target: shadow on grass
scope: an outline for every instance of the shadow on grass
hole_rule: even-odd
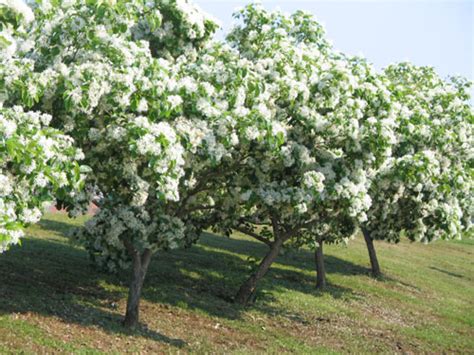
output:
[[[124,292],[109,290],[100,285],[105,283],[126,287],[126,281],[115,276],[97,272],[90,266],[86,252],[62,242],[36,238],[26,238],[22,247],[16,246],[6,253],[0,255],[0,314],[23,313],[32,312],[43,315],[56,317],[68,323],[72,323],[88,326],[97,326],[110,333],[139,336],[172,345],[180,348],[187,344],[182,340],[171,338],[142,326],[136,330],[128,330],[121,325],[122,316],[112,311],[116,302],[124,297]],[[53,222],[59,226],[62,222]],[[52,225],[48,220],[47,226]]]
[[[114,303],[127,297],[128,273],[118,276],[106,274],[91,267],[86,251],[69,245],[65,239],[45,238],[28,238],[22,247],[16,247],[0,256],[0,313],[31,312],[57,317],[67,322],[102,327],[106,332],[141,336],[182,348],[186,343],[180,339],[173,339],[144,327],[131,333],[120,325],[122,318],[114,309]],[[238,239],[230,239],[206,233],[198,244],[189,249],[157,254],[152,261],[143,292],[143,298],[149,301],[172,305],[185,309],[197,309],[210,315],[230,319],[238,319],[245,308],[231,302],[234,294],[251,272],[247,256],[260,258],[266,253],[267,247],[257,242]],[[308,251],[298,251],[278,258],[277,263],[259,285],[255,307],[260,311],[270,314],[284,314],[285,310],[272,306],[275,294],[289,288],[318,297],[324,293],[315,290],[315,276],[309,276],[297,269],[312,269],[313,255]],[[333,256],[326,256],[328,276],[334,273],[345,274],[367,274],[367,269]],[[40,225],[48,231],[42,230],[40,235],[57,233],[62,234],[72,227],[69,223],[51,220],[43,220]],[[353,298],[358,296],[350,289],[329,284],[325,292],[336,298]]]
[[[258,251],[260,256],[264,255],[268,248],[261,243],[251,240],[247,240],[232,238],[226,238],[210,233],[205,233],[205,245],[216,248],[239,254],[248,255],[254,254]],[[300,250],[288,250],[285,254],[280,256],[277,263],[305,270],[315,271],[314,257],[314,253],[308,250],[298,249]],[[371,269],[353,263],[340,258],[329,255],[325,255],[325,262],[328,273],[333,274],[355,275],[356,274],[369,274]]]
[[[61,234],[66,235],[69,230],[70,232],[71,228],[73,228],[79,225],[80,224],[75,224],[79,221],[75,220],[71,220],[75,223],[71,224],[59,221],[48,219],[42,219],[39,223],[40,226],[45,229],[54,231]]]
[[[184,308],[198,309],[213,316],[238,319],[244,308],[231,302],[240,286],[252,272],[248,256],[261,260],[267,251],[267,246],[257,242],[239,239],[230,239],[205,232],[198,244],[190,249],[157,254],[150,267],[143,296],[150,301],[170,304]],[[254,307],[267,313],[279,313],[281,309],[272,309],[270,304],[275,301],[274,295],[289,289],[318,297],[328,293],[334,298],[352,298],[359,297],[351,289],[331,284],[322,292],[315,289],[316,274],[308,275],[299,269],[311,269],[314,259],[312,253],[307,251],[292,252],[291,256],[285,255],[279,257],[268,273],[259,283]],[[328,276],[335,273],[366,274],[369,270],[344,260],[330,255],[326,259]]]
[[[430,269],[443,273],[447,275],[452,276],[458,278],[464,278],[466,277],[460,274],[456,273],[441,269],[437,267],[431,266]]]

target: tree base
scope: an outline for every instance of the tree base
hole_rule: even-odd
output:
[[[259,265],[256,272],[248,279],[243,283],[236,295],[234,301],[236,303],[245,306],[249,304],[254,302],[256,297],[256,290],[258,282],[265,276],[268,271],[270,267],[277,257],[283,244],[286,239],[279,238],[272,245],[269,251]]]
[[[122,326],[126,328],[131,330],[135,330],[139,327],[139,323],[138,320],[136,321],[125,318],[122,322]]]

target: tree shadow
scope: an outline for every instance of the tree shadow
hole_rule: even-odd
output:
[[[33,312],[45,316],[54,316],[68,323],[73,323],[85,326],[97,326],[110,334],[120,334],[138,336],[169,344],[178,348],[184,347],[186,343],[180,339],[174,339],[149,329],[142,325],[135,330],[129,330],[121,325],[122,315],[112,311],[114,303],[123,298],[123,291],[112,291],[101,286],[104,282],[121,286],[126,286],[125,280],[113,275],[109,275],[95,271],[90,265],[86,252],[81,249],[72,247],[67,243],[51,239],[25,238],[23,246],[14,246],[7,252],[0,255],[0,297],[0,314],[23,313]],[[48,221],[42,225],[50,226],[55,225],[55,230],[62,230],[69,224],[53,221]]]
[[[230,319],[238,319],[245,308],[233,303],[233,297],[246,278],[250,276],[252,263],[247,260],[248,256],[259,261],[267,251],[267,247],[261,243],[239,239],[232,239],[208,233],[204,233],[198,244],[187,250],[158,253],[151,264],[143,295],[148,301],[163,303],[190,309],[198,309],[212,316],[223,317]],[[257,288],[256,301],[253,306],[267,313],[277,313],[281,311],[270,306],[275,300],[274,294],[289,289],[318,297],[327,294],[334,298],[357,298],[361,296],[351,289],[330,283],[324,291],[320,291],[315,288],[316,276],[301,272],[300,268],[307,269],[314,262],[311,252],[297,251],[298,258],[290,258],[284,255],[279,257],[268,273],[261,281]],[[352,274],[366,272],[366,269],[334,256],[327,256],[327,271],[329,275],[336,273]]]
[[[268,248],[266,245],[256,241],[244,239],[228,238],[229,242],[224,244],[220,241],[223,237],[210,233],[206,233],[206,244],[213,247],[227,249],[231,246],[235,253],[247,255],[257,252],[261,252],[261,257]],[[297,250],[292,249],[288,250],[284,250],[282,255],[278,258],[278,263],[304,270],[315,270],[314,261],[314,253],[306,249],[299,249]],[[371,272],[370,268],[362,266],[340,258],[330,255],[324,255],[327,272],[331,274],[353,275],[360,274],[368,274]]]
[[[430,269],[443,273],[447,275],[452,276],[458,278],[464,278],[466,277],[460,274],[456,273],[441,269],[437,267],[431,266]]]
[[[38,224],[45,229],[59,233],[65,235],[73,228],[76,227],[77,220],[71,218],[71,222],[76,222],[73,224],[67,223],[55,220],[49,219],[42,219]],[[78,227],[81,224],[77,224]]]
[[[120,325],[122,318],[114,309],[114,304],[125,298],[128,284],[128,273],[112,275],[96,270],[91,266],[87,254],[83,249],[71,246],[66,240],[58,238],[72,227],[69,223],[45,219],[40,224],[52,235],[41,238],[28,238],[22,247],[15,247],[7,253],[0,255],[0,298],[5,299],[0,304],[0,313],[31,312],[58,317],[67,322],[100,327],[110,333],[134,334],[178,347],[187,346],[183,340],[171,338],[143,327],[132,333]],[[262,243],[239,239],[230,239],[205,232],[199,243],[190,249],[159,253],[153,257],[143,291],[143,298],[152,302],[172,305],[185,309],[196,309],[213,316],[230,319],[239,319],[245,308],[232,302],[234,295],[243,281],[250,275],[252,263],[247,260],[248,256],[260,260],[268,250]],[[290,289],[317,297],[327,294],[334,298],[355,298],[360,297],[353,290],[329,283],[324,293],[315,289],[315,277],[301,271],[313,266],[313,255],[308,251],[301,250],[280,257],[259,286],[254,307],[267,314],[284,314],[285,310],[272,305],[276,300],[274,295],[283,290]],[[345,260],[329,255],[326,259],[328,276],[334,273],[345,274],[364,273],[366,269]]]

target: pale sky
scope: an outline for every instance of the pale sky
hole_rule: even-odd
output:
[[[373,1],[350,0],[269,0],[261,2],[269,11],[277,7],[286,12],[293,12],[298,9],[309,11],[326,27],[327,36],[337,49],[350,54],[362,54],[379,69],[391,63],[408,60],[418,65],[430,65],[435,67],[440,75],[460,74],[474,81],[474,0],[424,0]],[[223,29],[218,35],[219,39],[231,27],[233,20],[231,14],[236,7],[243,6],[251,2],[246,0],[194,0],[202,9],[217,18],[223,24]]]

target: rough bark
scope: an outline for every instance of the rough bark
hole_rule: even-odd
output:
[[[252,300],[256,290],[257,284],[264,276],[268,271],[270,267],[277,257],[279,253],[284,242],[284,238],[279,238],[272,244],[268,253],[261,262],[258,267],[256,272],[249,277],[241,286],[238,292],[235,297],[235,302],[244,305],[246,305]]]
[[[135,328],[139,323],[139,306],[143,284],[148,268],[151,258],[151,251],[147,249],[141,255],[138,251],[134,251],[132,255],[133,261],[133,268],[131,278],[125,318],[123,323],[126,328]]]
[[[362,231],[367,247],[371,265],[372,276],[379,277],[381,274],[381,272],[373,241],[373,240],[368,230],[362,227]]]
[[[318,243],[319,244],[315,251],[315,260],[317,276],[316,281],[316,288],[319,289],[324,289],[326,286],[326,274],[324,261],[323,246],[323,240],[319,240]]]

